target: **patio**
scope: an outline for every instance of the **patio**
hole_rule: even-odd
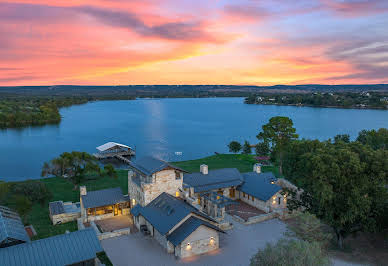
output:
[[[265,212],[254,207],[240,200],[238,200],[236,201],[240,204],[236,204],[230,205],[226,207],[226,212],[231,215],[235,215],[241,218],[246,221],[251,217],[257,216],[262,214],[266,214]]]
[[[95,223],[99,228],[102,233],[108,232],[112,232],[118,230],[130,227],[132,232],[133,222],[132,218],[126,215],[122,215],[120,216],[116,216],[111,218],[100,220],[93,221],[95,222]]]

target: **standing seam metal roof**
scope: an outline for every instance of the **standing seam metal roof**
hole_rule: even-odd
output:
[[[56,215],[65,213],[65,211],[63,201],[56,201],[54,202],[50,202],[49,205],[49,210],[51,215]]]
[[[261,173],[259,174],[255,172],[242,173],[244,178],[244,182],[241,186],[237,187],[237,190],[241,191],[257,198],[261,200],[266,201],[270,199],[271,197],[282,189],[279,185],[275,184],[271,184],[271,181],[276,181],[276,177],[274,176],[272,172]]]
[[[237,186],[243,183],[243,178],[238,169],[234,168],[225,168],[221,169],[213,170],[208,171],[208,174],[197,173],[185,174],[183,178],[183,183],[188,186],[194,188],[194,192],[202,192],[221,188],[225,188],[233,186]]]
[[[61,266],[68,265],[92,259],[96,257],[96,253],[103,251],[95,232],[92,228],[86,229],[52,237],[38,240],[9,247],[0,249],[0,265],[5,266],[18,266],[22,265],[35,266]]]
[[[31,240],[29,238],[23,224],[19,216],[15,212],[11,212],[13,218],[11,218],[5,214],[3,214],[0,210],[0,242],[2,242],[8,239],[9,238],[27,242]]]
[[[92,208],[104,206],[111,205],[118,203],[127,202],[128,200],[129,199],[123,196],[120,186],[116,188],[112,188],[94,191],[87,191],[86,195],[81,196],[84,208]]]
[[[219,229],[218,227],[211,224],[195,217],[191,217],[188,219],[181,225],[168,236],[167,235],[167,240],[169,241],[175,246],[179,245],[184,240],[199,227],[202,225],[206,226],[217,231],[225,233],[225,232]]]
[[[134,168],[138,171],[148,176],[153,174],[166,168],[169,167],[179,170],[183,172],[187,172],[186,171],[169,163],[157,158],[150,156],[147,156],[140,158],[135,161],[130,163],[130,166]]]
[[[131,212],[134,216],[138,216],[140,214],[150,223],[154,226],[154,228],[158,231],[163,235],[167,234],[172,228],[188,215],[191,213],[194,213],[209,220],[215,221],[208,216],[200,212],[195,208],[182,200],[164,192],[152,201],[145,207],[136,207],[131,210]]]

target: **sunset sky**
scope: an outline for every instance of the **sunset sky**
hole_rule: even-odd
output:
[[[0,85],[53,85],[57,84],[104,85],[149,84],[227,84],[246,85],[301,84],[313,83],[332,84],[388,83],[388,0],[233,0],[226,1],[206,0],[42,0],[0,0]]]

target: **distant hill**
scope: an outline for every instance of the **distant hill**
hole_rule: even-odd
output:
[[[0,87],[0,96],[77,96],[103,97],[108,95],[116,98],[125,97],[200,97],[225,96],[229,97],[238,96],[247,96],[253,93],[262,92],[270,92],[279,93],[277,92],[299,93],[315,91],[330,92],[351,91],[355,92],[366,91],[388,91],[388,84],[346,85],[329,85],[310,84],[306,85],[285,85],[263,86],[216,85],[134,85],[112,86],[89,86],[67,85],[45,86],[29,86],[7,87]]]

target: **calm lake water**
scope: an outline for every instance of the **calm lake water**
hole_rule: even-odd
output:
[[[31,178],[39,178],[43,163],[57,156],[63,152],[76,150],[80,151],[95,152],[95,147],[110,141],[126,144],[136,148],[137,156],[149,154],[171,161],[187,160],[212,155],[216,152],[227,153],[227,144],[232,140],[256,142],[255,137],[264,123],[274,116],[287,116],[293,119],[296,128],[301,137],[305,138],[325,140],[337,134],[350,134],[352,138],[356,137],[359,131],[363,129],[377,129],[383,127],[388,128],[388,111],[298,107],[284,106],[247,105],[243,103],[243,98],[207,98],[193,99],[143,99],[132,101],[107,101],[95,102],[61,109],[62,121],[59,125],[55,125],[17,129],[0,130],[0,180],[19,180]]]

